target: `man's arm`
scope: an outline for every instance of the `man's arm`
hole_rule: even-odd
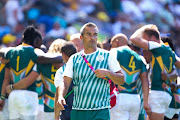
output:
[[[140,79],[142,83],[143,98],[144,102],[144,108],[147,114],[150,114],[151,113],[151,109],[149,105],[148,104],[149,89],[148,76],[147,72],[143,72],[142,74],[141,72]]]
[[[6,87],[6,91],[9,93],[14,89],[25,89],[35,82],[39,75],[40,74],[34,71],[32,71],[28,76],[22,79],[16,83],[9,85]]]
[[[57,107],[57,105],[59,90],[61,88],[57,88],[61,85],[63,79],[62,72],[61,74],[60,70],[59,68],[56,72],[54,82],[54,84],[56,88],[55,98],[55,102],[53,103],[55,103],[54,108],[55,120],[59,120],[60,111],[61,111],[59,107]]]
[[[60,86],[57,87],[57,98],[58,98],[57,102],[57,106],[59,109],[60,110],[65,110],[64,105],[66,105],[65,98],[64,98],[68,91],[70,85],[72,81],[72,78],[64,76],[63,79],[63,80],[60,85]]]
[[[43,64],[54,63],[63,63],[63,61],[62,56],[58,55],[60,56],[49,57],[44,55],[40,55],[38,56],[36,61],[39,63]]]
[[[3,96],[4,99],[3,100],[1,97],[0,101],[0,111],[3,109],[5,102],[4,100],[5,100],[6,92],[6,87],[10,82],[10,75],[9,68],[6,67],[5,70],[5,74],[3,83],[1,91],[1,96]]]
[[[36,60],[36,62],[43,64],[54,63],[62,63],[63,62],[62,55],[59,55],[59,54],[55,56],[54,54],[52,57],[52,54],[48,54],[43,52],[41,49],[36,48],[34,51],[37,56],[38,56]]]
[[[150,49],[149,48],[148,43],[148,41],[142,38],[142,35],[144,30],[145,29],[141,28],[137,30],[136,30],[134,34],[130,37],[131,42],[135,45],[146,50]]]
[[[165,81],[167,80],[171,80],[176,81],[176,80],[178,76],[177,70],[175,68],[171,73],[167,74],[163,71],[162,73],[161,71],[161,79]]]
[[[2,87],[1,94],[2,95],[6,96],[6,88],[10,83],[10,72],[9,67],[8,69],[6,66],[5,71],[4,79]]]
[[[61,111],[59,107],[57,107],[58,95],[57,96],[58,90],[57,88],[56,90],[55,96],[55,100],[54,104],[55,102],[54,108],[55,120],[59,120],[60,111]]]
[[[150,29],[154,29],[158,31],[157,27],[155,25],[151,24],[147,25],[146,25],[142,27],[135,31],[135,33],[133,33],[133,34],[130,38],[130,39],[134,45],[135,44],[137,46],[146,50],[150,50],[149,49],[148,41],[145,39],[143,39],[143,34],[144,30],[150,28]]]
[[[121,70],[117,71],[118,72],[113,72],[109,70],[105,69],[99,69],[95,70],[95,73],[97,77],[101,78],[106,77],[106,76],[112,80],[114,84],[120,85],[124,84],[124,75]]]

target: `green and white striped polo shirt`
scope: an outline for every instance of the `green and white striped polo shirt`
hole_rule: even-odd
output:
[[[81,55],[84,54],[86,58],[95,70],[100,68],[107,69],[112,70],[110,71],[116,72],[120,70],[121,69],[117,61],[114,56],[107,51],[102,49],[96,48],[98,49],[94,52],[90,54],[86,54],[82,51],[71,56],[67,63],[63,76],[66,76],[72,78],[75,86],[74,89],[74,93],[73,108],[71,109],[84,110],[95,110],[107,108],[110,108],[110,90],[108,81],[97,77],[96,76],[86,63]]]

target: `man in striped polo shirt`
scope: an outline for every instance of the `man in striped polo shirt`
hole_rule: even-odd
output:
[[[81,37],[80,37],[83,42],[84,48],[84,50],[75,54],[70,57],[68,61],[64,72],[63,75],[64,76],[63,81],[61,85],[58,97],[58,101],[57,105],[61,110],[65,109],[64,105],[66,105],[65,99],[64,98],[70,85],[72,80],[75,86],[74,89],[74,94],[73,105],[71,113],[71,120],[99,120],[97,119],[105,120],[109,120],[110,118],[109,110],[110,106],[110,90],[108,81],[101,78],[107,77],[111,79],[115,84],[123,84],[124,82],[124,76],[118,63],[114,56],[107,51],[102,49],[97,48],[97,40],[98,30],[97,26],[93,23],[87,23],[82,27],[80,31],[81,35]],[[95,70],[94,72],[93,72],[85,61],[82,56],[83,53],[84,55],[87,60],[92,66]]]

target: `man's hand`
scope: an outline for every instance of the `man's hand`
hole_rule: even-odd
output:
[[[57,108],[61,110],[65,110],[66,101],[65,101],[64,97],[59,97],[57,103]]]
[[[108,76],[108,70],[104,69],[97,69],[96,71],[95,69],[95,74],[98,78],[102,78]]]
[[[172,93],[173,92],[177,91],[177,86],[175,82],[171,82],[170,85]]]
[[[6,91],[9,95],[10,94],[12,90],[10,89],[10,85],[6,86]]]
[[[147,115],[151,114],[151,109],[149,105],[147,105],[149,104],[144,102],[144,110],[146,111]]]
[[[3,108],[5,103],[5,100],[0,99],[0,110],[1,112]]]
[[[161,72],[161,79],[165,81],[168,80],[168,76],[165,72]]]
[[[0,57],[0,59],[1,63],[6,64],[10,61],[4,58]]]

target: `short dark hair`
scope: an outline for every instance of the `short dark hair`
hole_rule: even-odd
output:
[[[86,27],[95,27],[98,32],[98,27],[96,26],[97,25],[91,22],[89,22],[85,24],[81,27],[80,32],[80,34],[83,35]]]
[[[64,43],[62,47],[61,48],[61,52],[64,53],[69,57],[77,52],[77,49],[74,43],[69,41],[65,43]]]
[[[167,42],[168,42],[169,45],[174,52],[174,47],[172,39],[169,37],[161,37],[161,39],[164,43]]]
[[[156,36],[154,37],[159,40],[160,38],[159,32],[157,30],[153,29],[145,29],[144,32],[148,37]]]
[[[26,28],[23,33],[22,40],[22,42],[29,44],[33,46],[34,46],[34,41],[37,37],[38,38],[42,39],[42,36],[39,30],[37,29],[32,25],[31,25],[27,27]]]

